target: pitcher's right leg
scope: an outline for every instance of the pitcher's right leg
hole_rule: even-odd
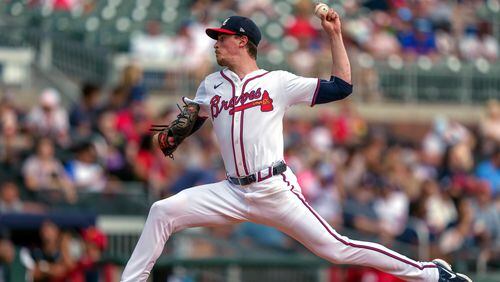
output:
[[[121,280],[123,282],[141,282],[146,281],[157,259],[161,254],[165,244],[172,233],[176,232],[189,227],[219,225],[229,224],[241,222],[246,220],[245,215],[246,204],[237,190],[230,188],[226,181],[196,187],[185,190],[169,198],[155,202],[151,207],[150,211],[140,238],[124,270]]]
[[[297,180],[291,171],[286,171],[282,176],[281,184],[284,189],[280,192],[258,199],[258,208],[253,209],[252,219],[264,224],[276,227],[300,242],[315,254],[335,264],[350,264],[375,268],[398,277],[406,281],[423,282],[437,282],[439,277],[438,269],[435,263],[415,261],[389,249],[379,244],[352,240],[339,234],[318,214],[312,208],[303,197]],[[283,203],[278,205],[274,202]]]

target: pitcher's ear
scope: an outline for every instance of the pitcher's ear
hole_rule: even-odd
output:
[[[248,37],[246,36],[240,36],[240,41],[239,45],[240,47],[244,47],[248,42]]]

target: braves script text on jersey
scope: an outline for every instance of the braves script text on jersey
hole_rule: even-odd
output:
[[[200,116],[205,116],[212,121],[228,176],[239,177],[257,173],[257,181],[249,185],[235,185],[226,180],[216,183],[194,187],[153,204],[140,239],[123,273],[122,281],[129,282],[146,281],[154,264],[171,234],[189,227],[222,225],[250,221],[275,227],[300,242],[317,255],[334,263],[359,265],[373,267],[395,275],[409,281],[438,281],[438,271],[434,263],[426,262],[418,262],[392,251],[378,244],[352,240],[339,234],[311,208],[302,195],[297,179],[289,167],[285,172],[273,176],[270,167],[283,159],[283,129],[282,120],[287,109],[294,104],[305,103],[314,105],[320,82],[318,79],[300,77],[285,71],[273,71],[257,70],[248,74],[242,80],[228,68],[207,76],[200,85],[193,101],[201,105]]]

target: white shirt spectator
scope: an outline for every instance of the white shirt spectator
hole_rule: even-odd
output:
[[[140,60],[163,61],[167,60],[172,57],[171,50],[168,46],[172,43],[170,39],[166,36],[161,34],[155,35],[146,34],[142,33],[137,33],[139,34],[134,34],[131,38],[131,52],[134,58]]]
[[[481,43],[480,49],[481,55],[484,58],[490,61],[495,61],[498,59],[499,55],[499,49],[498,42],[496,38],[490,35],[487,35],[482,38]]]
[[[28,158],[25,162],[22,169],[23,174],[25,178],[29,177],[35,181],[36,185],[35,190],[58,189],[59,185],[58,183],[61,178],[67,179],[67,175],[60,161],[56,159],[46,160],[42,160],[36,155]]]
[[[316,149],[321,152],[327,153],[331,148],[333,144],[330,131],[325,127],[323,126],[318,126],[311,130],[311,141],[312,147]]]
[[[70,175],[72,180],[74,184],[81,193],[82,191],[89,192],[100,192],[104,190],[106,183],[105,179],[104,170],[99,164],[95,163],[87,163],[75,160],[69,165],[70,169]]]
[[[406,194],[402,192],[398,191],[388,192],[390,193],[386,197],[377,199],[374,205],[374,209],[381,223],[381,228],[385,231],[395,236],[399,235],[403,232],[407,222],[409,205],[409,200]]]
[[[448,199],[444,199],[439,195],[433,195],[427,200],[426,205],[427,212],[426,217],[426,221],[430,227],[436,231],[442,231],[447,227],[449,223],[453,222],[457,217],[457,212],[453,203]]]
[[[65,109],[60,106],[60,100],[59,93],[54,89],[46,89],[40,94],[39,105],[32,109],[29,114],[27,119],[28,125],[33,132],[40,136],[46,136],[51,138],[61,144],[65,142],[68,135],[69,123],[68,115]]]
[[[465,35],[459,42],[459,47],[462,57],[466,59],[467,60],[474,60],[480,58],[482,53],[481,49],[482,49],[481,43],[477,37],[478,36],[472,35]]]

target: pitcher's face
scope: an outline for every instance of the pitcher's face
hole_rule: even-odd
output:
[[[242,36],[236,35],[220,34],[214,46],[217,63],[221,66],[226,66],[231,65],[239,58],[242,46]]]

